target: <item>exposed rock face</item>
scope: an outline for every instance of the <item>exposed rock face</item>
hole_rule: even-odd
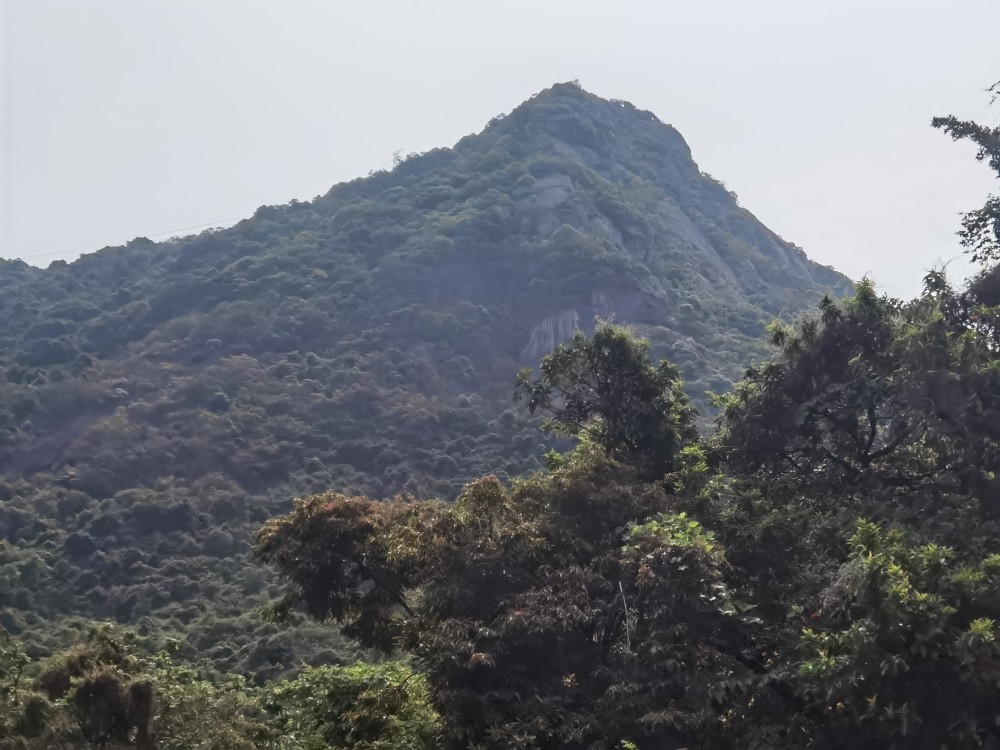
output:
[[[528,168],[505,186],[496,185],[497,205],[503,204],[516,233],[498,241],[492,258],[509,257],[513,266],[468,266],[466,255],[476,251],[456,238],[455,255],[426,280],[429,286],[448,288],[451,299],[490,300],[523,331],[515,344],[520,363],[529,365],[579,328],[589,331],[596,316],[654,328],[655,350],[664,356],[678,334],[703,336],[714,327],[711,317],[740,318],[733,326],[742,333],[756,335],[767,317],[800,309],[807,296],[814,299],[829,288],[840,292],[850,285],[844,277],[807,259],[803,253],[763,226],[719,183],[699,171],[683,138],[671,127],[625,103],[603,101],[567,84],[544,92],[480,134],[463,140],[453,151],[414,159],[413,167],[471,156],[488,162],[494,156],[513,157]],[[705,348],[708,369],[717,370],[712,348]],[[731,379],[738,371],[731,368],[723,379]]]
[[[555,346],[568,340],[579,328],[580,317],[578,311],[570,309],[550,316],[531,328],[528,337],[528,343],[522,351],[522,358],[528,360],[536,360],[553,350]]]
[[[545,209],[553,209],[563,204],[570,198],[574,188],[571,178],[567,175],[555,174],[535,181],[530,197],[527,201],[521,203],[521,208],[526,203],[536,208]]]
[[[741,285],[736,273],[721,257],[706,237],[698,228],[689,216],[682,211],[679,206],[670,199],[665,199],[657,205],[656,217],[661,223],[662,229],[666,236],[679,245],[689,248],[692,257],[697,259],[702,269],[703,279],[714,284],[729,294],[739,293]]]

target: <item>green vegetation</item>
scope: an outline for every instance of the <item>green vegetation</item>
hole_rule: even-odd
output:
[[[604,324],[589,339],[579,335],[544,359],[538,381],[524,372],[518,386],[531,405],[552,409],[551,428],[580,438],[571,454],[550,456],[548,470],[505,484],[490,476],[469,484],[454,503],[370,500],[326,494],[299,501],[292,512],[268,522],[259,534],[257,551],[289,584],[275,614],[287,616],[301,608],[314,618],[339,621],[343,634],[368,647],[413,659],[425,675],[445,722],[443,748],[687,747],[699,742],[709,747],[983,747],[999,740],[995,696],[1000,683],[1000,481],[1000,357],[994,344],[1000,295],[987,298],[982,290],[995,287],[1000,268],[984,273],[965,293],[951,291],[937,273],[929,275],[925,295],[906,303],[878,296],[867,281],[846,301],[823,300],[818,315],[794,327],[772,326],[775,360],[752,368],[731,393],[721,397],[716,431],[702,444],[691,431],[691,413],[671,367],[650,364],[646,346],[622,328]]]
[[[395,169],[336,187],[316,201],[264,208],[234,228],[161,243],[139,240],[41,270],[16,261],[0,262],[0,623],[39,657],[72,644],[97,619],[139,628],[155,647],[176,638],[183,658],[207,658],[218,674],[241,674],[258,683],[292,673],[301,659],[313,665],[351,663],[362,654],[350,644],[315,625],[293,630],[260,624],[259,609],[278,594],[272,574],[250,562],[252,534],[269,516],[286,510],[289,499],[334,489],[349,494],[454,499],[466,483],[488,472],[506,481],[541,467],[545,451],[568,443],[540,437],[535,420],[510,400],[516,374],[580,330],[591,333],[596,316],[630,322],[650,341],[651,355],[676,362],[708,423],[707,390],[726,391],[748,361],[768,355],[759,331],[777,312],[802,310],[847,279],[809,262],[763,227],[714,181],[700,173],[679,133],[627,104],[601,100],[569,84],[549,89],[455,146],[401,159]]]
[[[431,706],[425,679],[403,664],[394,662],[334,667],[305,668],[295,679],[284,681],[272,688],[258,688],[235,676],[223,682],[212,682],[196,670],[173,661],[164,651],[150,656],[127,634],[105,626],[93,629],[70,650],[35,665],[8,636],[0,650],[0,747],[13,749],[115,747],[157,748],[161,750],[242,750],[253,748],[280,750],[390,750],[431,750],[440,727],[440,718]]]
[[[907,302],[880,295],[867,279],[793,324],[777,319],[768,327],[772,356],[752,362],[754,325],[840,277],[813,266],[758,225],[720,184],[698,172],[676,132],[630,106],[559,85],[449,150],[399,160],[395,171],[336,188],[317,202],[264,210],[237,228],[161,246],[145,242],[43,272],[8,262],[0,304],[11,320],[2,357],[0,451],[10,467],[0,488],[0,748],[182,748],[556,750],[686,748],[988,748],[1000,745],[1000,269],[992,250],[998,226],[969,217],[963,238],[985,267],[963,290],[929,272],[922,296]],[[998,131],[951,119],[939,122],[952,136],[972,138],[995,169]],[[709,367],[719,386],[710,406],[702,396]],[[547,415],[539,439],[526,412]],[[615,313],[631,325],[588,321]],[[526,410],[510,408],[510,386]]]
[[[602,324],[589,340],[578,331],[569,344],[559,346],[542,360],[540,380],[532,382],[529,368],[520,372],[514,397],[526,400],[530,413],[540,409],[553,414],[542,426],[555,434],[596,441],[612,458],[641,466],[654,477],[673,471],[680,445],[694,438],[694,410],[689,408],[677,368],[663,361],[655,368],[647,361],[648,342],[637,340],[622,329]]]

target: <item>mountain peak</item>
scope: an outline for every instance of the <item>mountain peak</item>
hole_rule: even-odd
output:
[[[663,123],[651,112],[637,108],[630,102],[602,98],[585,90],[576,81],[556,84],[535,94],[516,108],[508,116],[495,118],[491,124],[506,126],[501,130],[508,133],[512,127],[528,137],[545,132],[564,141],[597,151],[610,145],[615,140],[642,134],[645,138],[658,139],[668,143],[686,157],[690,159],[690,150],[680,133],[670,126]]]
[[[238,617],[262,601],[260,581],[244,578],[246,566],[221,572],[216,561],[241,552],[260,520],[290,497],[328,489],[386,497],[401,491],[423,497],[454,497],[464,482],[487,472],[514,477],[538,468],[544,452],[535,422],[510,404],[516,373],[600,318],[630,324],[650,341],[650,354],[679,365],[694,401],[708,411],[706,391],[725,392],[751,362],[768,356],[763,324],[813,305],[826,290],[847,287],[847,279],[813,263],[742,208],[723,185],[700,172],[678,131],[630,104],[601,99],[572,84],[556,84],[457,144],[403,159],[394,169],[336,186],[316,201],[264,207],[234,227],[159,243],[141,239],[41,270],[14,261],[0,264],[0,444],[0,536],[44,552],[57,571],[34,588],[66,593],[37,600],[37,617],[169,618],[197,611],[160,594],[164,589],[213,601],[214,618]],[[168,584],[152,577],[137,548],[175,571],[177,560],[198,560]],[[71,583],[61,571],[81,571]]]

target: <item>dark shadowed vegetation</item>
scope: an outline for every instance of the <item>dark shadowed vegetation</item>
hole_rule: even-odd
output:
[[[561,84],[450,148],[402,159],[393,171],[341,186],[311,203],[264,209],[233,229],[158,245],[140,241],[44,271],[11,262],[0,267],[0,307],[9,323],[0,340],[0,625],[0,748],[159,748],[660,750],[670,748],[996,748],[1000,739],[1000,278],[990,204],[966,217],[962,239],[982,263],[981,273],[960,289],[933,271],[914,301],[886,298],[867,279],[852,287],[761,227],[720,184],[699,172],[677,132],[642,111]],[[980,145],[982,160],[997,168],[998,131],[948,117],[935,123]]]
[[[767,356],[759,331],[776,313],[798,311],[847,281],[777,238],[695,165],[679,133],[626,103],[604,101],[568,84],[549,89],[456,146],[402,159],[395,169],[336,187],[314,202],[264,208],[234,228],[158,244],[141,239],[42,270],[9,260],[0,267],[0,582],[0,623],[41,655],[73,641],[95,619],[142,627],[152,637],[179,638],[181,654],[208,658],[220,673],[241,673],[261,681],[286,673],[302,659],[319,664],[354,661],[358,651],[317,627],[291,632],[260,624],[257,609],[275,596],[272,574],[249,561],[253,532],[292,498],[329,490],[375,497],[455,498],[465,483],[488,472],[506,481],[539,468],[552,443],[538,433],[536,420],[510,400],[515,374],[601,317],[632,323],[650,342],[652,356],[676,362],[707,422],[707,390],[725,391],[747,362]]]

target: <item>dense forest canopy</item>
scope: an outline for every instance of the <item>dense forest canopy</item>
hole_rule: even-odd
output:
[[[506,480],[541,468],[545,450],[566,444],[544,438],[532,417],[510,400],[515,375],[580,330],[591,333],[596,316],[629,323],[651,342],[651,356],[675,362],[706,425],[710,411],[706,391],[727,391],[747,362],[768,356],[759,330],[778,313],[806,310],[826,291],[848,288],[847,279],[812,262],[753,218],[719,182],[701,173],[678,131],[627,103],[599,99],[569,83],[542,92],[452,148],[401,158],[395,169],[335,187],[314,202],[265,207],[233,228],[157,244],[142,239],[41,270],[16,261],[0,262],[0,538],[8,544],[0,554],[0,624],[13,634],[29,636],[37,656],[62,645],[93,619],[136,625],[180,641],[187,656],[207,656],[219,673],[246,673],[261,681],[289,672],[302,658],[316,664],[354,660],[357,651],[320,628],[289,631],[261,625],[255,611],[276,594],[272,573],[249,560],[253,532],[292,498],[332,489],[352,494],[454,499],[464,484],[487,472]]]
[[[166,246],[139,244],[45,274],[14,263],[5,307],[33,325],[6,342],[7,460],[0,553],[6,637],[0,645],[0,738],[9,747],[548,749],[775,748],[988,748],[1000,745],[1000,279],[993,197],[966,217],[961,237],[983,269],[960,289],[932,270],[917,300],[892,300],[866,279],[851,288],[762,229],[719,184],[697,172],[678,134],[648,114],[565,85],[548,90],[454,149],[405,160],[393,172],[337,188],[316,203],[266,210],[238,228]],[[975,143],[1000,177],[1000,130],[944,117],[934,124]],[[65,612],[133,625],[83,628],[78,644],[46,656],[61,637],[46,620]],[[709,403],[680,377],[696,382],[738,347],[746,357]],[[775,318],[781,307],[825,286],[831,291],[795,322]],[[98,271],[129,281],[116,301],[96,296]],[[185,276],[164,299],[153,294],[159,279]],[[683,338],[715,342],[714,361]],[[768,341],[743,346],[766,318]],[[548,438],[527,436],[540,412]],[[265,626],[248,608],[267,599]],[[76,302],[78,318],[51,312]],[[626,324],[590,320],[614,312]]]

